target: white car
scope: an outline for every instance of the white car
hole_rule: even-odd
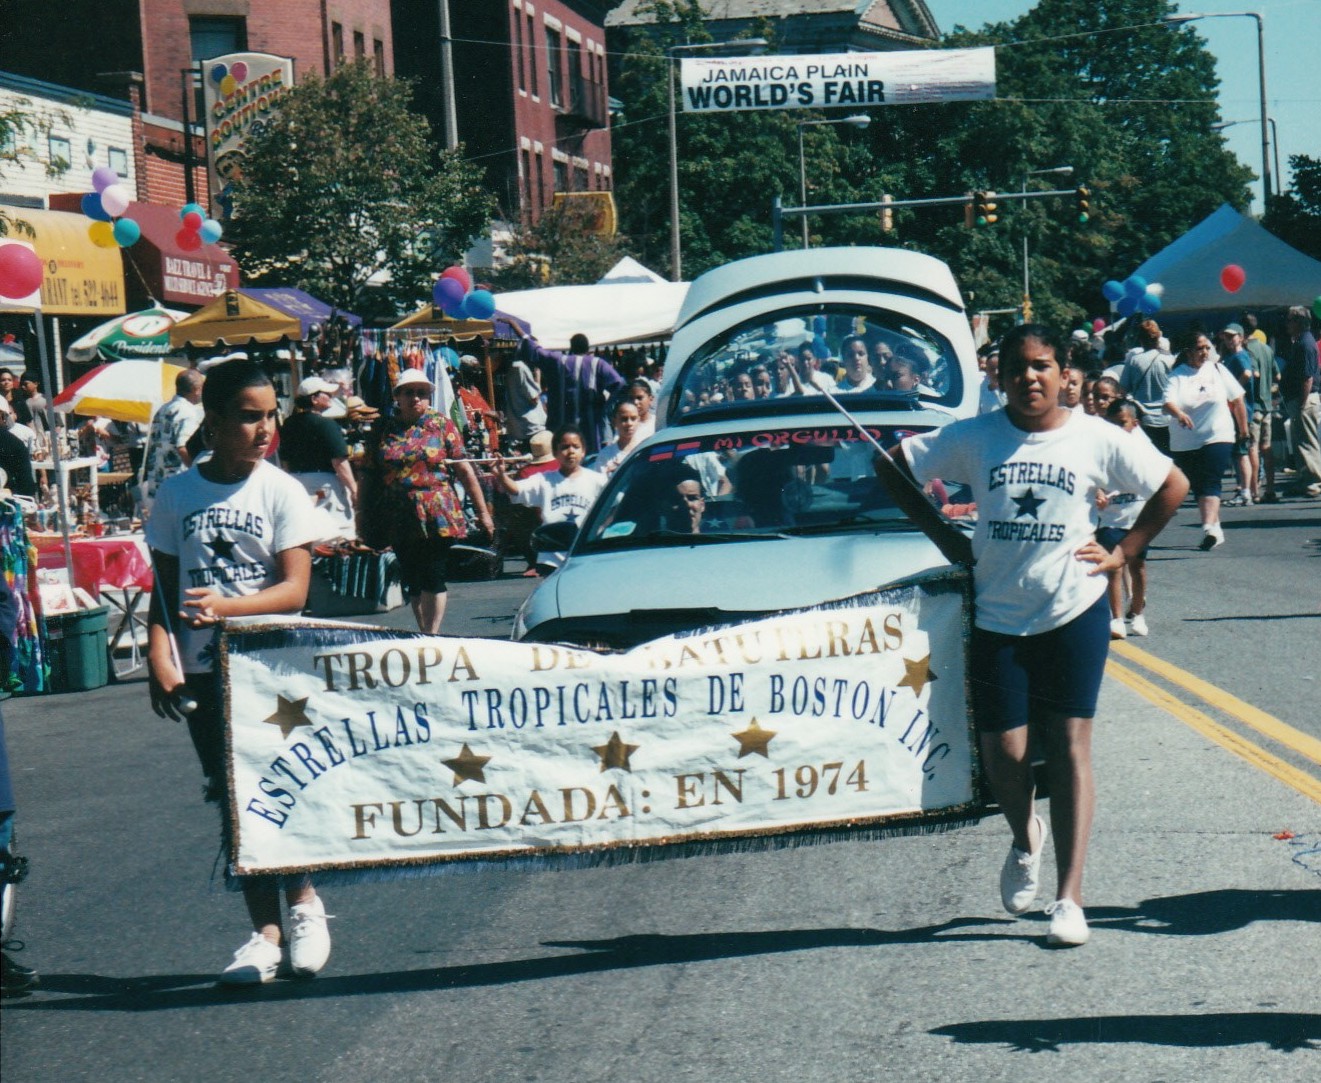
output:
[[[568,561],[529,596],[515,620],[514,638],[619,649],[674,632],[847,597],[946,563],[937,548],[899,511],[872,469],[873,450],[817,386],[836,386],[835,396],[882,445],[975,413],[978,393],[975,353],[960,294],[946,265],[933,258],[903,250],[861,247],[809,250],[754,257],[714,270],[693,283],[679,317],[658,402],[659,430],[624,460],[583,522],[543,527],[554,548],[569,548]]]

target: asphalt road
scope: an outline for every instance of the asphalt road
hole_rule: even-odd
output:
[[[241,901],[208,880],[218,838],[214,811],[199,801],[199,779],[185,731],[150,714],[142,681],[4,704],[20,807],[20,840],[34,867],[20,898],[21,957],[42,970],[43,990],[0,1013],[0,1070],[6,1083],[150,1080],[728,1080],[1000,1080],[1039,1076],[1086,1080],[1313,1080],[1321,1076],[1321,805],[1285,779],[1321,782],[1321,764],[1292,732],[1319,739],[1316,683],[1321,622],[1321,503],[1310,501],[1226,513],[1227,546],[1202,555],[1192,510],[1184,510],[1153,553],[1151,636],[1114,660],[1149,679],[1154,693],[1108,678],[1096,738],[1100,802],[1086,887],[1093,942],[1073,952],[1043,950],[1044,917],[1012,920],[999,909],[996,880],[1007,840],[996,818],[947,834],[556,873],[494,871],[326,890],[336,948],[326,971],[313,982],[281,981],[239,994],[216,988],[212,979],[246,933]],[[447,633],[502,636],[528,581],[516,578],[454,587]],[[1292,728],[1266,736],[1226,697],[1200,698],[1142,661],[1165,660]],[[1152,700],[1159,692],[1235,737],[1227,742]]]

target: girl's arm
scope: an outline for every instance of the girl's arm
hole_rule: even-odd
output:
[[[482,489],[475,471],[470,463],[463,459],[454,459],[451,463],[472,500],[478,516],[479,523],[488,534],[494,534],[494,523]],[[497,473],[497,477],[503,476]]]
[[[283,550],[276,554],[277,583],[251,595],[239,597],[224,596],[209,587],[188,589],[181,618],[194,628],[208,627],[225,618],[296,612],[305,605],[310,582],[311,556],[310,545]]]
[[[148,623],[148,647],[147,656],[150,698],[153,711],[160,717],[181,720],[174,697],[184,680],[177,657],[177,647],[172,641],[167,606],[171,604],[170,599],[177,597],[179,567],[177,558],[153,549],[151,554],[154,570],[154,584],[149,606]]]

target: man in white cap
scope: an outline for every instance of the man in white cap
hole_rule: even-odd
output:
[[[348,458],[348,451],[342,430],[335,422],[322,416],[339,390],[337,385],[316,376],[303,379],[296,389],[294,411],[284,423],[280,438],[280,456],[282,464],[333,519],[335,536],[354,537],[354,509],[358,489]]]
[[[175,396],[158,410],[152,420],[147,443],[146,469],[144,473],[143,502],[144,510],[148,510],[159,486],[166,478],[184,472],[192,463],[186,445],[202,423],[204,412],[200,401],[205,377],[199,370],[188,369],[179,373],[175,380]]]

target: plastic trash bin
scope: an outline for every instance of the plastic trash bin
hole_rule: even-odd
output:
[[[88,690],[103,687],[108,683],[108,606],[99,606],[67,613],[49,615],[45,618],[47,655],[50,666],[50,691],[54,693]]]

